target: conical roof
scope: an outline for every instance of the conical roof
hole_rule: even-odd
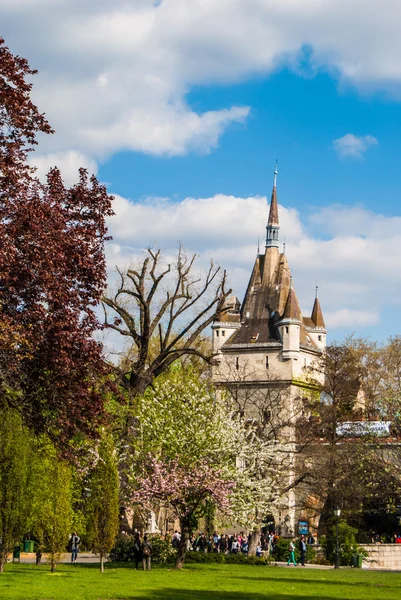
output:
[[[268,225],[279,226],[278,207],[277,200],[276,185],[274,185],[273,188],[271,198],[269,214],[268,221]]]
[[[319,299],[320,298],[316,297],[315,300],[311,316],[312,321],[313,321],[316,326],[316,327],[320,327],[325,329],[325,324]]]
[[[297,296],[296,295],[295,290],[291,287],[289,291],[284,313],[282,319],[287,319],[296,320],[302,322],[302,315]]]

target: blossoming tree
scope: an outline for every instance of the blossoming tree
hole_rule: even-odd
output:
[[[131,440],[121,457],[128,470],[128,500],[147,511],[162,506],[173,511],[181,526],[181,539],[177,567],[183,564],[189,535],[197,525],[197,520],[204,515],[210,503],[233,522],[251,526],[271,508],[272,499],[278,493],[280,476],[279,461],[281,449],[277,443],[265,439],[256,432],[252,421],[246,420],[232,410],[232,405],[224,394],[218,394],[206,380],[201,380],[194,370],[177,369],[157,379],[154,384],[138,401],[136,408],[136,423]]]

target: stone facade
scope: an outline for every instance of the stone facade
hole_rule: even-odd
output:
[[[363,559],[362,568],[369,569],[397,570],[401,570],[401,544],[369,544],[360,546],[362,549],[368,552],[368,556]]]

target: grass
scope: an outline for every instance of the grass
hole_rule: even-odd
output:
[[[107,565],[104,575],[99,573],[97,565],[60,565],[56,573],[51,574],[47,565],[10,564],[0,576],[0,600],[132,600],[263,600],[288,600],[295,599],[324,600],[334,598],[344,600],[399,600],[401,596],[401,573],[370,572],[359,570],[321,570],[239,565],[209,565],[195,564],[186,566],[182,571],[169,570],[165,567],[154,567],[151,572],[136,571],[130,566]]]

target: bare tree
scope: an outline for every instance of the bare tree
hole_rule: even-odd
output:
[[[226,290],[226,272],[212,262],[204,276],[196,268],[196,255],[188,256],[180,247],[173,264],[166,264],[160,250],[148,249],[146,258],[136,267],[131,267],[123,271],[117,269],[120,280],[116,292],[111,296],[103,296],[106,327],[117,332],[132,342],[132,349],[129,360],[123,361],[124,367],[121,371],[121,383],[133,397],[144,392],[156,377],[167,370],[169,366],[179,358],[191,355],[197,356],[206,361],[211,361],[211,354],[205,354],[199,341],[203,332],[215,319],[217,314],[224,312],[224,303],[231,290]]]

